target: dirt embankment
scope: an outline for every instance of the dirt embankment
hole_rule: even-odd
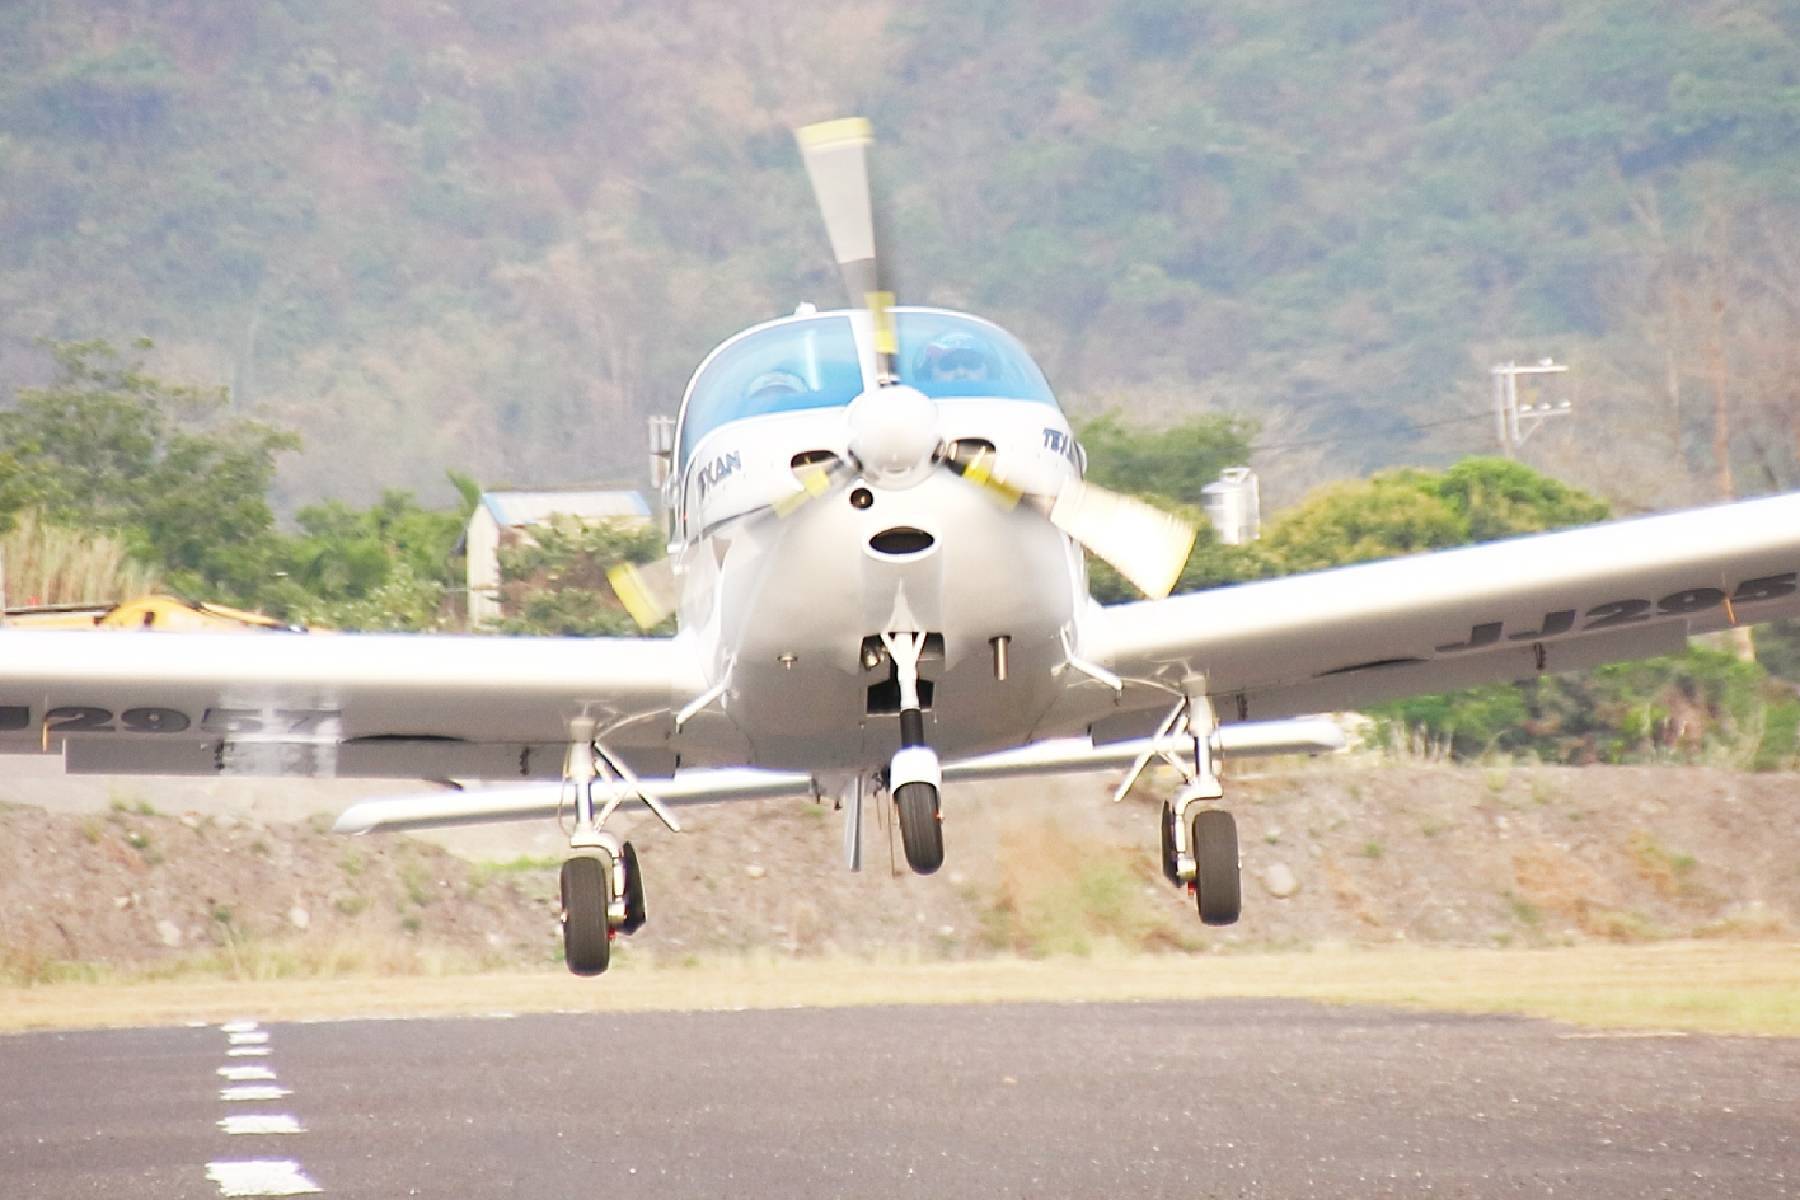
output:
[[[1110,779],[1089,777],[964,788],[947,797],[948,866],[931,879],[893,870],[888,831],[871,819],[861,875],[843,869],[839,820],[828,808],[798,801],[739,803],[683,812],[690,832],[671,837],[645,815],[628,819],[648,880],[651,922],[628,949],[667,960],[734,951],[967,957],[994,952],[1079,952],[1107,941],[1181,951],[1403,942],[1482,946],[1701,936],[1791,937],[1800,926],[1800,778],[1681,768],[1306,768],[1229,780],[1245,875],[1245,917],[1228,930],[1201,927],[1188,900],[1162,882],[1154,861],[1156,799],[1169,780],[1154,781],[1116,807],[1105,800]],[[338,969],[543,965],[558,957],[554,829],[464,831],[448,840],[461,854],[413,837],[342,838],[328,832],[329,817],[277,820],[307,808],[307,785],[253,814],[176,781],[123,781],[98,802],[67,803],[55,778],[0,783],[0,969],[13,978],[47,977],[68,961],[152,969],[208,959],[235,973],[309,973]],[[343,804],[337,792],[311,792],[323,810]]]

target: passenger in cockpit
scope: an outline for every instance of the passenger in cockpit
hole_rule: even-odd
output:
[[[945,334],[927,344],[920,353],[916,373],[919,377],[936,382],[956,382],[989,380],[994,375],[991,355],[978,339],[968,333],[959,331]]]

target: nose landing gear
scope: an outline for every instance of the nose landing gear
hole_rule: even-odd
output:
[[[930,875],[941,867],[944,857],[941,810],[938,789],[929,783],[908,783],[894,790],[894,798],[897,806],[904,850],[909,867],[917,874]]]

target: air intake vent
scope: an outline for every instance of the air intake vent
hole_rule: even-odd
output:
[[[869,541],[870,549],[878,554],[897,557],[915,555],[930,549],[936,541],[932,535],[920,529],[902,526],[888,529],[873,535]]]

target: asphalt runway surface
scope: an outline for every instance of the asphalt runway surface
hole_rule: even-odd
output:
[[[0,1037],[0,1198],[172,1198],[317,1193],[337,1197],[1115,1197],[1778,1197],[1800,1194],[1800,1040],[1598,1034],[1542,1021],[1244,1000],[1183,1003],[1010,1005],[392,1020],[35,1034]]]

